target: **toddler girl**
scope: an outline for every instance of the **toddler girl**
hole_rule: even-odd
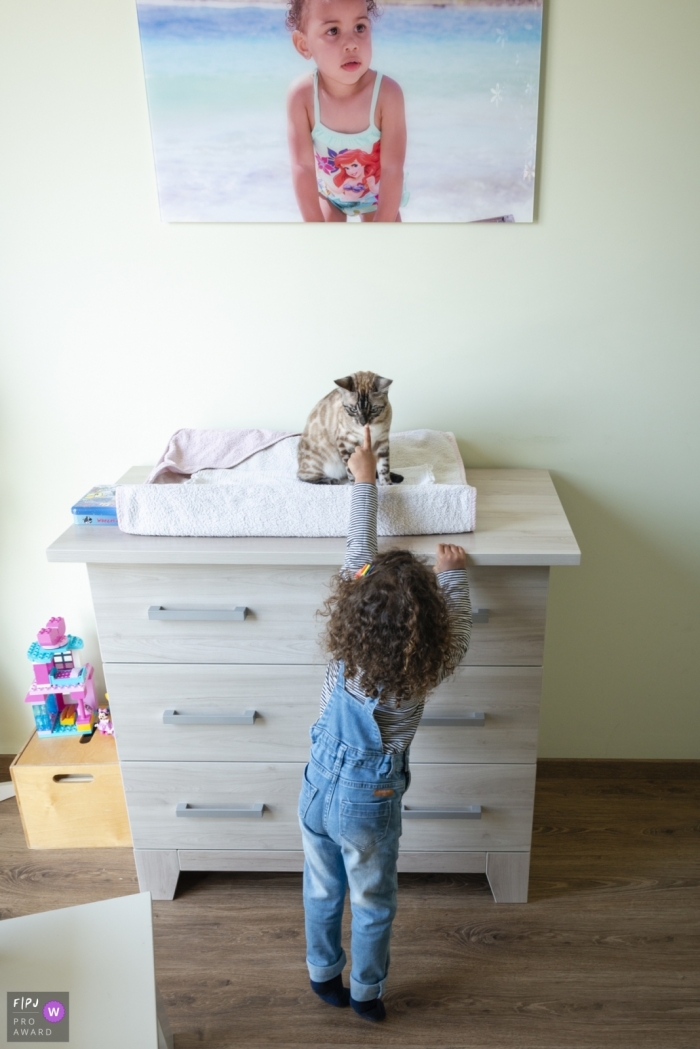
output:
[[[403,171],[406,146],[406,132],[403,96],[398,83],[369,68],[372,54],[370,16],[376,13],[375,0],[290,0],[287,21],[296,50],[305,58],[314,60],[317,68],[311,77],[305,76],[292,85],[288,97],[288,127],[294,189],[304,222],[346,221],[348,215],[360,215],[362,221],[400,222],[399,207],[409,200],[403,186]]]
[[[305,856],[303,888],[308,966],[312,989],[330,1005],[351,1007],[364,1018],[379,1022],[386,1014],[381,1000],[389,964],[389,941],[397,900],[397,861],[401,821],[401,799],[409,783],[408,748],[419,725],[427,693],[455,668],[469,645],[471,610],[464,549],[439,543],[434,573],[409,551],[377,552],[376,521],[377,508],[376,461],[366,426],[364,443],[347,462],[355,480],[345,562],[325,609],[329,617],[326,640],[333,658],[328,667],[322,694],[320,717],[311,728],[312,748],[300,795],[299,812]],[[347,960],[341,945],[341,926],[345,894],[349,884],[352,915],[352,967],[349,992],[343,985],[341,974]]]

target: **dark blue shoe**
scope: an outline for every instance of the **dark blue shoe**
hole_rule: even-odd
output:
[[[343,986],[341,974],[327,981],[320,982],[310,981],[311,987],[315,994],[328,1004],[337,1007],[347,1007],[350,1003],[350,993],[348,989]]]
[[[379,1022],[384,1020],[386,1016],[386,1011],[383,1003],[380,998],[367,1001],[357,1001],[351,997],[349,1001],[355,1012],[364,1019],[374,1022]]]

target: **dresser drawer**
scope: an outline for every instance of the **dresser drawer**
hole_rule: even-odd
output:
[[[549,569],[541,567],[480,567],[468,569],[472,607],[475,618],[469,650],[463,662],[468,665],[503,665],[542,666],[543,657]],[[479,621],[479,609],[486,609],[486,622]]]
[[[446,765],[411,763],[412,781],[404,800],[406,810],[403,821],[402,849],[408,852],[432,851],[436,852],[494,850],[522,850],[530,848],[536,764],[444,764]],[[474,806],[481,806],[480,818],[462,818]]]
[[[136,566],[88,565],[103,661],[109,662],[244,663],[325,663],[318,642],[324,623],[315,616],[327,597],[330,574],[327,568],[272,566],[181,565]],[[245,620],[217,620],[197,618],[203,612],[210,614],[242,606],[248,609]],[[151,606],[192,616],[186,619],[164,620],[148,618]]]
[[[410,750],[411,762],[449,762],[528,763],[536,761],[542,670],[538,667],[483,667],[461,666],[428,698],[423,717]]]
[[[302,848],[296,808],[305,763],[125,762],[122,768],[134,846],[153,849],[192,848],[283,850]],[[530,845],[536,765],[450,765],[416,764],[412,766],[412,784],[404,799],[410,813],[404,817],[402,847],[405,851],[475,851],[493,849],[527,849]],[[480,819],[460,817],[470,806],[482,806]],[[244,815],[253,806],[263,804],[262,816]],[[206,808],[218,813],[207,817],[193,814]],[[178,805],[186,807],[190,815],[177,816]]]
[[[145,762],[123,762],[122,769],[134,847],[155,849],[198,848],[270,850],[302,849],[298,818],[298,799],[305,763]],[[177,807],[180,803],[191,806],[189,813],[206,808],[216,809],[219,814],[210,818],[193,815],[177,816]],[[234,812],[260,803],[264,804],[263,816],[247,816]]]
[[[306,666],[186,664],[104,664],[121,760],[222,761],[307,761],[310,746],[309,727],[318,717],[325,665]],[[413,761],[484,762],[533,762],[536,758],[541,669],[532,667],[459,667],[430,698],[411,750]],[[243,717],[246,711],[255,711],[254,721],[215,722],[204,719]]]
[[[310,747],[309,727],[318,718],[325,665],[314,665],[128,664],[106,663],[105,670],[110,702],[121,760],[222,761],[307,761]],[[255,711],[254,722],[206,722],[212,718],[241,718],[247,711]]]
[[[138,566],[90,564],[89,571],[103,661],[110,662],[151,663],[219,663],[318,664],[327,661],[319,642],[325,620],[316,615],[326,598],[331,574],[326,567],[175,565]],[[467,665],[506,665],[539,666],[542,662],[548,579],[547,568],[494,567],[469,569],[473,608],[486,610],[473,626],[471,646],[463,662]],[[197,613],[211,614],[243,605],[249,610],[246,618],[240,621],[199,619]],[[151,606],[184,614],[191,610],[193,618],[168,621],[148,619]]]

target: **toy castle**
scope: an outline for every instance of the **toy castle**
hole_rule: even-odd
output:
[[[88,663],[81,667],[77,652],[83,648],[83,639],[65,633],[65,620],[61,617],[53,617],[37,635],[37,640],[30,645],[26,656],[33,663],[34,681],[25,699],[32,707],[38,736],[91,734],[94,730],[97,704],[95,699],[92,664]]]

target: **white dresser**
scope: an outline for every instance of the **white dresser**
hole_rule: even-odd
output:
[[[180,870],[302,870],[303,864],[296,798],[309,748],[309,726],[317,717],[326,659],[317,642],[323,626],[315,614],[325,599],[329,578],[344,560],[343,539],[134,537],[114,529],[72,526],[48,550],[49,561],[87,562],[133,837],[140,888],[158,899],[173,899]],[[406,797],[399,871],[485,872],[497,902],[526,902],[527,896],[549,566],[578,564],[581,556],[548,473],[541,470],[468,470],[469,483],[477,487],[477,531],[471,534],[380,539],[380,547],[400,545],[431,556],[438,541],[458,542],[467,550],[475,622],[469,652],[455,674],[433,694],[411,749],[412,786]],[[141,481],[147,469],[134,468],[122,481]]]

